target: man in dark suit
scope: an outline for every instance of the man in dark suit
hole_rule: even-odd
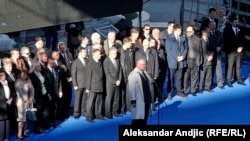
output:
[[[212,62],[212,85],[213,83],[213,79],[215,74],[216,74],[217,82],[216,80],[217,85],[220,89],[224,89],[224,82],[222,74],[222,68],[221,63],[222,53],[223,39],[222,33],[218,30],[216,28],[216,22],[212,21],[209,24],[210,35],[209,36],[209,41],[210,45],[213,49],[214,50],[214,54]]]
[[[75,119],[79,119],[80,116],[86,116],[87,95],[85,92],[86,86],[87,66],[86,68],[88,61],[87,56],[86,49],[82,47],[78,47],[77,49],[77,53],[78,57],[73,61],[71,69],[71,73],[75,92],[74,109],[74,111],[73,115]]]
[[[243,31],[244,30],[239,27],[238,28],[239,20],[234,16],[233,15],[230,19],[230,24],[228,24],[225,28],[223,33],[224,43],[224,51],[226,55],[227,59],[227,69],[226,67],[227,74],[226,78],[227,80],[227,84],[229,87],[233,87],[231,83],[231,79],[233,78],[233,70],[237,71],[236,72],[237,82],[237,84],[242,85],[247,85],[243,82],[242,78],[242,74],[241,70],[242,62],[243,48],[245,40],[245,36]]]
[[[181,25],[177,24],[175,24],[173,28],[174,28],[174,32],[166,37],[165,48],[166,46],[167,54],[167,59],[169,67],[169,73],[170,73],[168,81],[170,81],[170,85],[168,88],[168,99],[171,100],[172,98],[173,91],[174,85],[174,81],[175,83],[176,81],[177,97],[183,98],[186,98],[187,96],[186,95],[182,93],[182,84],[181,86],[183,69],[187,64],[186,60],[187,50],[187,44],[186,40],[184,36],[181,36],[181,29],[182,29]],[[174,80],[175,77],[175,81]]]
[[[209,27],[208,26],[211,21],[214,21],[216,24],[216,29],[217,29],[219,22],[218,24],[218,19],[215,17],[217,16],[216,13],[216,9],[215,8],[211,8],[209,9],[209,13],[208,17],[203,20],[202,21],[200,28],[200,35],[203,28],[204,29],[205,27]]]
[[[105,108],[106,117],[111,119],[113,115],[116,116],[120,116],[119,113],[119,103],[120,89],[120,85],[122,77],[122,72],[119,60],[117,58],[117,51],[116,47],[111,47],[109,51],[109,55],[104,61],[103,65],[106,78],[106,91]]]
[[[212,47],[209,44],[209,28],[204,28],[201,33],[202,35],[201,39],[202,55],[202,64],[200,66],[200,76],[199,89],[198,93],[202,94],[204,89],[209,92],[214,92],[212,89],[211,91],[212,74],[212,63],[214,51]]]
[[[64,42],[60,42],[59,45],[59,60],[66,68],[66,70],[64,71],[60,71],[61,82],[62,84],[62,91],[64,95],[63,96],[60,102],[62,103],[62,117],[64,118],[68,118],[69,116],[70,105],[72,97],[72,83],[71,70],[71,66],[73,61],[73,57],[71,53],[72,52],[69,52],[67,47],[65,43]]]
[[[48,62],[46,68],[46,69],[43,75],[44,75],[45,79],[45,83],[47,83],[46,92],[47,90],[48,95],[48,99],[46,99],[45,104],[47,108],[49,111],[50,117],[49,115],[50,126],[55,127],[57,128],[58,126],[56,124],[56,117],[57,105],[58,99],[62,98],[63,94],[62,89],[61,80],[60,76],[58,72],[55,68],[55,60],[52,58],[48,58]]]
[[[3,58],[2,60],[3,68],[6,74],[6,79],[8,83],[8,85],[11,91],[11,93],[10,93],[13,100],[14,101],[16,100],[16,97],[15,84],[16,77],[13,71],[12,71],[13,69],[11,61],[9,58]],[[16,124],[17,126],[17,120],[16,122],[17,115],[16,110],[16,106],[15,102],[13,102],[9,105],[9,108],[8,113],[9,111],[10,127],[11,129],[15,129],[17,128]]]
[[[135,53],[133,49],[132,48],[132,41],[130,37],[125,37],[123,40],[123,44],[121,49],[120,50],[120,61],[122,69],[123,79],[122,77],[121,88],[121,96],[122,94],[121,101],[121,112],[122,114],[126,114],[127,111],[130,111],[130,102],[128,100],[128,95],[126,89],[128,80],[128,76],[131,71],[132,71],[135,66]]]
[[[92,52],[92,56],[90,59],[88,64],[87,65],[87,72],[86,85],[87,83],[86,90],[87,95],[88,93],[86,112],[87,112],[86,119],[89,122],[94,122],[93,119],[94,115],[97,119],[104,120],[105,120],[102,114],[102,105],[104,90],[103,86],[104,82],[104,76],[103,67],[101,61],[100,62],[101,56],[101,51],[98,49],[94,49]]]

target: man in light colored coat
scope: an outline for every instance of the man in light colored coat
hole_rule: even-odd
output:
[[[152,89],[152,87],[151,83],[153,83],[153,81],[150,76],[149,76],[145,70],[146,63],[144,59],[139,59],[137,62],[136,66],[133,71],[129,74],[128,79],[128,89],[129,99],[131,103],[131,111],[132,121],[132,125],[146,125],[148,117],[152,114],[152,98],[150,93]]]

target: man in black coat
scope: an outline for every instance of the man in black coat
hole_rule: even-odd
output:
[[[94,115],[97,119],[104,120],[104,118],[102,114],[102,103],[104,91],[103,87],[104,81],[104,76],[103,67],[101,61],[100,62],[101,56],[101,50],[95,49],[92,52],[92,56],[90,59],[88,64],[87,65],[87,73],[86,84],[87,84],[86,88],[86,92],[88,96],[87,101],[87,106],[86,113],[87,111],[86,120],[89,122],[95,122],[93,121]]]
[[[218,26],[218,19],[215,17],[217,16],[216,13],[216,9],[215,8],[211,8],[209,9],[209,13],[208,17],[203,20],[202,19],[200,30],[200,35],[202,30],[203,29],[207,27],[208,27],[209,23],[212,21],[214,21],[216,24],[216,30]]]
[[[227,72],[226,80],[227,78],[227,84],[229,87],[233,87],[231,83],[231,81],[233,77],[233,74],[234,68],[236,72],[237,82],[240,85],[247,85],[243,82],[242,77],[242,72],[241,70],[242,62],[243,48],[245,40],[245,36],[243,31],[244,30],[239,27],[238,26],[239,21],[238,20],[235,16],[232,16],[230,19],[230,24],[227,25],[224,30],[223,34],[224,42],[224,51],[226,55],[227,63],[226,73]]]

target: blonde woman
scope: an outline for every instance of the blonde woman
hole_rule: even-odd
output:
[[[27,126],[26,115],[26,111],[27,107],[31,104],[33,104],[34,98],[34,89],[30,79],[28,77],[28,72],[26,71],[21,71],[18,78],[15,83],[15,87],[17,96],[16,103],[18,114],[17,120],[18,124],[18,127],[17,138],[21,139],[28,136],[25,132]]]

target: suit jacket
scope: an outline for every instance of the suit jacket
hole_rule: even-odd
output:
[[[16,97],[15,84],[16,77],[14,73],[12,73],[14,78],[15,78],[15,80],[11,79],[11,78],[6,71],[6,79],[8,83],[8,85],[11,91],[11,93],[10,93],[14,101]]]
[[[236,36],[235,33],[233,29],[231,24],[228,24],[225,28],[223,32],[223,40],[225,41],[224,44],[224,48],[223,48],[225,53],[228,54],[232,52],[237,50],[237,48],[241,46],[242,47],[244,46],[245,38],[245,37],[244,33],[242,29],[238,27],[238,32]]]
[[[93,58],[90,58],[89,63],[87,65],[87,72],[86,85],[87,83],[86,89],[91,91],[92,92],[98,92],[102,93],[103,91],[103,87],[104,89],[103,84],[104,84],[103,82],[104,80],[103,67],[100,61],[96,62],[95,62]]]
[[[186,38],[184,36],[180,36],[180,51],[178,51],[178,46],[179,46],[175,36],[172,32],[172,34],[170,34],[166,37],[165,48],[166,46],[167,55],[167,59],[169,67],[169,68],[176,69],[177,67],[178,61],[177,63],[177,58],[178,56],[182,56],[186,57],[187,54],[187,45]],[[185,58],[183,61],[179,62],[181,68],[182,68],[186,67],[187,63]]]
[[[109,47],[110,49],[109,45],[110,47],[108,40],[106,40],[108,39],[104,40],[103,45],[105,57],[106,55],[108,58],[109,54]],[[123,47],[122,46],[122,42],[119,40],[115,40],[115,43],[114,44],[118,46],[117,48]]]
[[[202,58],[203,61],[202,62],[203,67],[205,65],[212,65],[212,61],[208,62],[208,60],[207,62],[208,56],[213,56],[214,55],[214,51],[213,48],[208,44],[210,43],[206,43],[206,41],[202,38],[201,37],[201,41],[202,53],[203,60]]]
[[[210,23],[210,19],[208,18],[204,18],[206,19],[202,20],[200,30],[201,31],[204,29],[202,28],[208,27],[209,23]],[[216,18],[214,18],[214,20],[216,24],[216,30],[218,26],[218,19]]]
[[[88,59],[84,59],[85,61],[85,65],[83,65],[83,63],[79,60],[81,59],[77,58],[73,61],[71,68],[71,73],[73,84],[73,85],[78,87],[81,88],[86,88],[86,81],[87,69]]]
[[[73,58],[72,54],[68,51],[66,51],[67,60],[65,60],[65,59],[60,52],[59,57],[59,62],[60,62],[66,66],[67,67],[67,71],[65,73],[66,77],[69,77],[71,74],[71,69],[70,71],[73,60]]]
[[[31,81],[34,88],[34,97],[36,101],[36,103],[35,103],[38,109],[39,108],[43,108],[45,105],[43,104],[45,104],[43,100],[43,93],[42,89],[44,85],[45,87],[45,88],[49,86],[44,82],[43,84],[35,73],[34,71],[30,73],[29,76]]]
[[[136,53],[135,59],[136,57],[136,63],[139,59],[143,59],[146,60],[146,69],[147,73],[152,77],[150,78],[157,78],[159,73],[159,65],[158,58],[157,54],[158,55],[155,49],[149,48],[148,53],[148,60],[147,57],[146,52],[142,49],[138,50]]]
[[[6,102],[7,100],[5,96],[5,93],[2,83],[0,83],[0,120],[5,120],[9,118],[8,112],[9,114],[8,109],[9,111],[8,106]],[[13,100],[12,102],[14,102]]]
[[[59,71],[54,70],[56,75],[56,77],[55,79],[51,71],[47,66],[45,72],[43,75],[45,79],[45,83],[47,83],[44,85],[48,86],[46,88],[47,93],[51,95],[53,99],[54,98],[57,98],[59,96],[59,92],[62,92],[61,78],[58,72]]]
[[[105,58],[103,65],[106,78],[106,86],[109,87],[116,85],[116,81],[119,80],[121,81],[122,77],[122,73],[120,63],[118,59],[115,59],[116,63],[116,66],[118,67],[115,67],[110,58],[111,57],[106,57],[108,58]]]
[[[192,37],[187,37],[188,47],[187,59],[195,59],[196,65],[199,66],[202,64],[202,53],[201,42],[200,38],[195,35],[190,36]]]

